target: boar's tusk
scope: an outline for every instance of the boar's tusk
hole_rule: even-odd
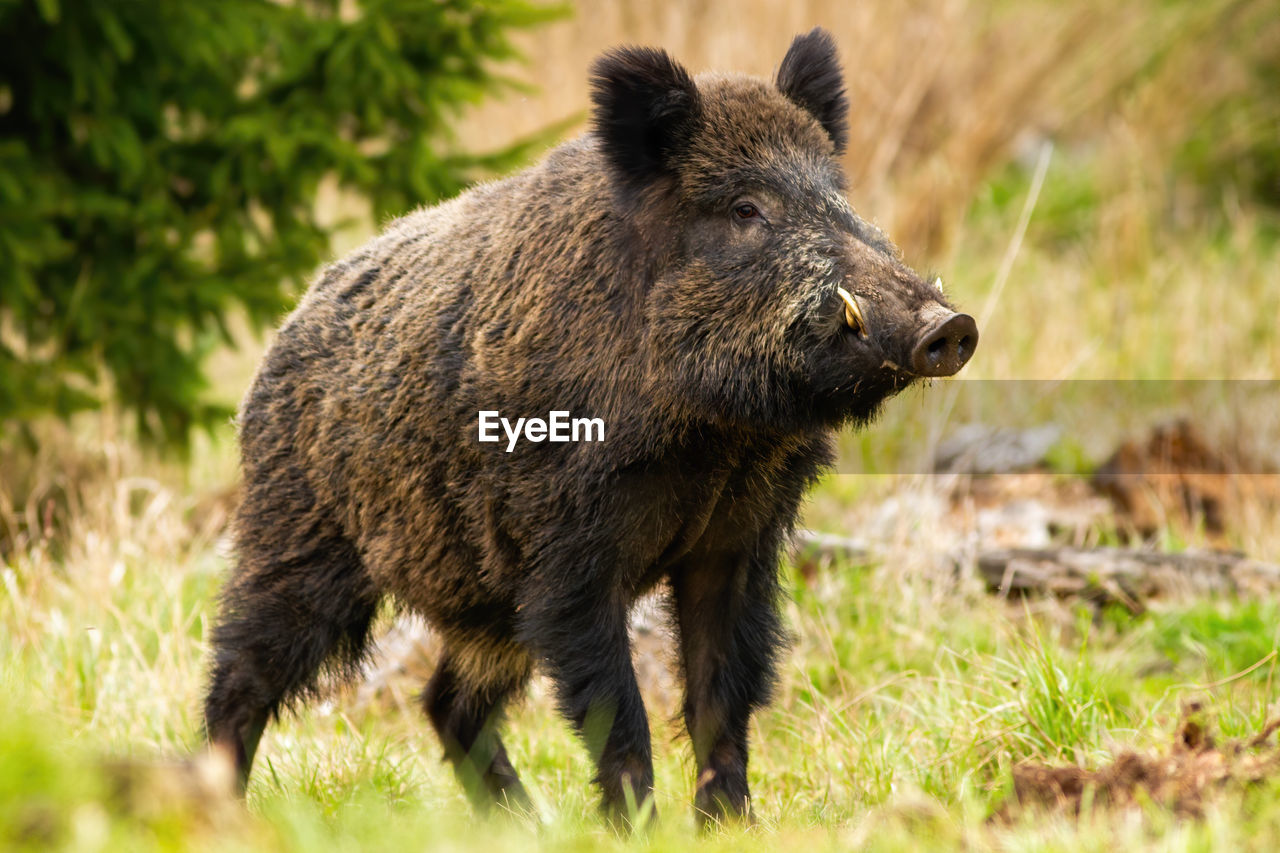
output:
[[[935,289],[941,294],[944,293],[943,282],[940,276],[936,278],[934,284]]]
[[[868,338],[868,327],[856,299],[846,290],[842,287],[837,287],[837,292],[845,304],[844,317],[846,324],[862,338]]]

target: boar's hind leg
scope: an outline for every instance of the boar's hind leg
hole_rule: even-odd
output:
[[[604,815],[619,829],[629,829],[634,817],[656,817],[651,805],[653,778],[650,735],[647,717],[632,665],[626,609],[600,584],[585,583],[576,589],[568,582],[553,592],[529,597],[522,609],[522,640],[537,651],[555,685],[560,709],[582,736],[598,770],[595,779],[602,789]]]
[[[501,650],[489,648],[486,654],[455,646],[444,654],[422,697],[423,706],[444,747],[446,756],[476,809],[485,813],[493,803],[512,811],[532,812],[532,803],[509,760],[499,734],[504,705],[511,694],[521,689],[529,677],[532,664],[526,653],[511,645]]]
[[[747,781],[748,725],[751,712],[765,703],[773,681],[775,660],[783,638],[778,612],[776,570],[745,556],[708,561],[673,574],[672,581],[686,687],[684,715],[693,746],[698,771],[694,811],[700,827],[731,817],[749,817],[750,796]]]
[[[313,516],[288,521],[265,535],[248,524],[254,515],[242,508],[238,537],[239,566],[223,594],[220,620],[212,634],[213,657],[212,678],[205,706],[205,733],[212,746],[228,750],[234,758],[241,791],[245,788],[258,741],[267,722],[292,700],[314,689],[319,671],[326,666],[342,675],[353,673],[365,651],[378,597],[354,547],[332,527]]]

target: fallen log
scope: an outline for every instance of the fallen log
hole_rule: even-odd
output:
[[[1280,592],[1280,566],[1251,559],[1239,551],[1189,551],[1173,553],[1110,547],[1088,549],[1064,548],[1018,548],[990,550],[978,553],[975,567],[989,590],[1002,596],[1031,593],[1078,597],[1100,604],[1117,603],[1136,614],[1143,612],[1148,598],[1226,595],[1241,596],[1264,596]]]
[[[1136,614],[1145,611],[1145,601],[1154,598],[1221,596],[1260,597],[1280,593],[1280,565],[1253,560],[1241,552],[1218,550],[1191,550],[1175,553],[1116,547],[1080,548],[1058,547],[1054,548],[1004,548],[949,554],[948,561],[959,570],[973,564],[988,590],[1001,596],[1035,594],[1080,598],[1099,606],[1116,603]],[[823,567],[836,559],[863,565],[880,559],[875,550],[863,541],[837,535],[802,530],[793,537],[791,558],[807,582]]]

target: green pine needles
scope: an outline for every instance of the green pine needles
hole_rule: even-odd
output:
[[[529,153],[524,145],[480,156],[457,151],[448,125],[461,108],[511,84],[491,70],[493,63],[516,56],[509,35],[563,14],[563,9],[516,0],[337,0],[185,0],[179,3],[132,0],[0,0],[0,222],[0,435],[10,435],[35,416],[63,416],[113,400],[136,418],[142,438],[180,448],[193,427],[207,426],[230,414],[208,399],[201,356],[229,339],[227,316],[240,310],[257,326],[275,322],[328,249],[328,232],[317,218],[314,194],[327,175],[368,198],[378,219],[455,194],[478,177],[509,169]]]

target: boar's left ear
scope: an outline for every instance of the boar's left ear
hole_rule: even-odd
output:
[[[698,126],[701,104],[697,88],[687,71],[664,51],[648,48],[624,47],[607,52],[594,62],[591,71],[592,100],[594,104],[593,127],[600,139],[607,158],[625,179],[638,183],[673,172],[673,158],[688,142]]]
[[[787,98],[813,115],[825,129],[833,142],[837,154],[843,153],[848,141],[848,102],[834,39],[829,32],[817,26],[809,32],[794,39],[778,71],[776,86]]]

